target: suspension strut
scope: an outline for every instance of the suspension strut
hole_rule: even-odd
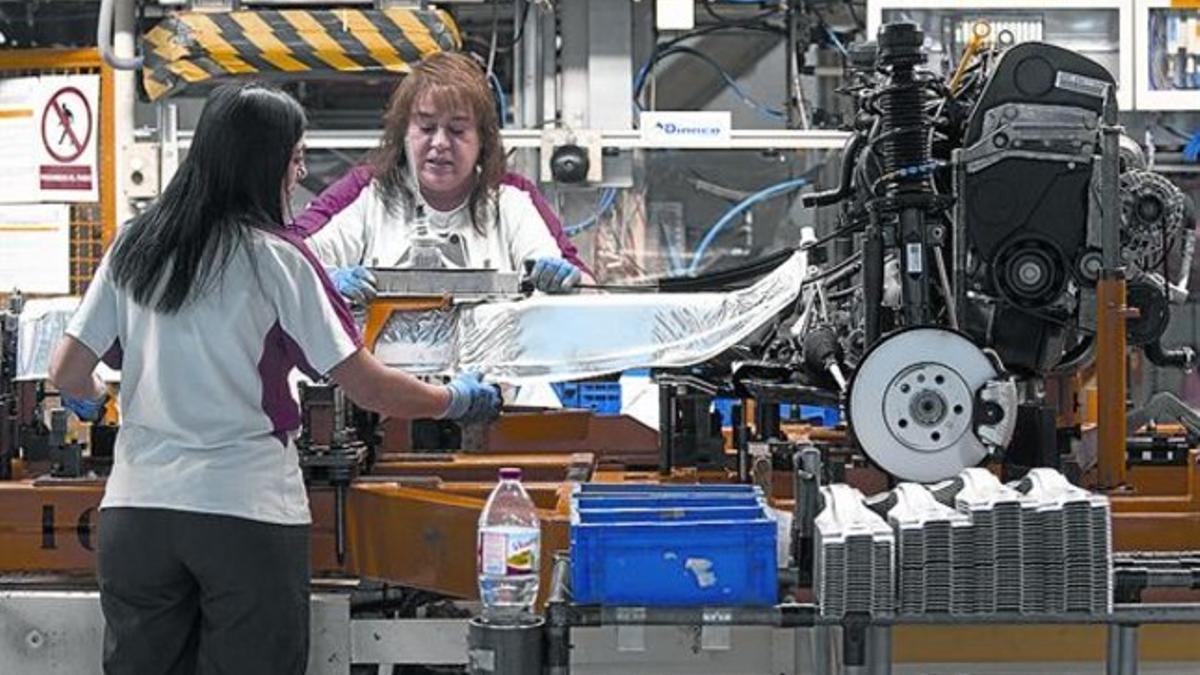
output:
[[[881,174],[872,187],[872,199],[868,204],[874,223],[887,232],[882,238],[897,246],[900,261],[902,310],[905,325],[928,325],[934,320],[930,300],[929,215],[937,201],[930,172],[934,165],[931,159],[932,122],[925,113],[926,96],[923,84],[917,78],[916,67],[926,60],[921,29],[915,23],[896,23],[883,26],[878,34],[878,68],[889,80],[876,96],[875,105],[879,115],[878,133],[868,146],[878,155]],[[864,280],[881,285],[883,275],[882,269],[864,275]],[[883,264],[881,255],[874,260],[864,260],[864,264]],[[865,289],[870,296],[875,289]]]

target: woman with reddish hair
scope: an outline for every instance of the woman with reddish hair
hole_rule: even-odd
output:
[[[332,277],[340,292],[354,300],[369,300],[376,290],[368,267],[456,267],[487,268],[522,273],[525,260],[533,262],[532,280],[536,289],[549,293],[571,293],[582,276],[580,267],[567,261],[530,194],[506,180],[506,160],[491,92],[480,67],[465,54],[441,53],[422,61],[397,87],[386,112],[384,137],[369,161],[370,182],[319,230],[308,224],[309,213],[297,220],[309,233],[309,244],[325,264],[332,267]],[[361,185],[366,181],[361,169],[355,179]]]

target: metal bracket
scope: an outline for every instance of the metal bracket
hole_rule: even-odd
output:
[[[617,648],[618,652],[646,652],[645,633],[645,627],[641,625],[630,625],[630,622],[644,622],[647,614],[645,607],[618,607],[616,610],[619,623],[616,630]]]

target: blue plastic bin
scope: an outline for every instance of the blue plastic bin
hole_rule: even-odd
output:
[[[773,605],[777,600],[776,521],[756,490],[747,486],[654,486],[586,484],[578,488],[572,498],[571,549],[572,596],[576,603],[666,606]]]
[[[628,509],[730,507],[759,507],[762,499],[761,493],[756,487],[749,485],[714,484],[710,485],[680,484],[585,483],[576,485],[573,492],[573,507],[579,509]]]
[[[576,503],[579,509],[623,509],[627,508],[648,509],[665,508],[732,507],[756,507],[759,503],[759,499],[753,496],[725,493],[706,494],[702,493],[665,493],[652,495],[620,494],[596,494],[579,496]]]
[[[794,405],[785,403],[780,405],[780,415],[782,420],[796,420],[813,423],[825,427],[836,427],[840,422],[840,410],[835,407],[829,407],[806,405]],[[720,414],[723,426],[732,426],[732,407],[736,400],[727,398],[718,398],[713,401],[714,409]]]
[[[674,506],[676,507],[628,508],[580,508],[581,520],[592,523],[615,522],[645,522],[649,520],[656,522],[724,520],[753,520],[763,515],[759,506]]]
[[[589,409],[599,415],[616,415],[621,413],[621,393],[620,382],[563,382],[551,384],[553,388],[564,406],[570,408]]]
[[[833,427],[838,425],[840,421],[840,410],[835,407],[829,407],[806,405],[797,405],[781,404],[781,418],[799,420],[825,427]]]
[[[573,489],[573,496],[608,495],[637,496],[646,497],[661,494],[700,494],[709,495],[729,493],[761,498],[761,491],[753,485],[737,484],[675,484],[603,483],[577,483]]]

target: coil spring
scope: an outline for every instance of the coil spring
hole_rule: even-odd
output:
[[[904,175],[904,169],[928,164],[931,158],[930,135],[931,122],[924,113],[924,98],[922,90],[918,84],[912,81],[910,73],[896,73],[892,83],[880,93],[877,99],[877,106],[881,116],[877,146],[883,175],[894,176],[883,183],[887,196],[893,197],[900,193],[922,192],[932,190],[928,174]]]

